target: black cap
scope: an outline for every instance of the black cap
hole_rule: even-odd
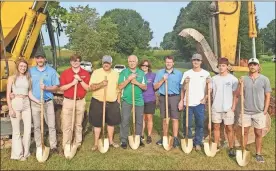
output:
[[[45,54],[44,50],[42,50],[38,49],[35,54],[34,56],[35,58],[40,57],[46,58],[46,54]]]

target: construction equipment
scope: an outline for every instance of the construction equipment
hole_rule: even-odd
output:
[[[44,97],[43,99],[44,92],[42,88],[41,91],[41,95],[40,93],[41,97],[40,99],[41,105],[40,103],[41,109],[40,123],[41,127],[41,146],[39,147],[37,147],[36,152],[36,157],[39,162],[44,162],[48,159],[50,148],[45,146],[44,143]]]
[[[65,144],[64,148],[64,152],[65,158],[70,159],[72,159],[75,155],[78,147],[74,142],[74,132],[76,112],[76,101],[77,87],[77,83],[74,87],[74,94],[73,111],[72,117],[71,130],[71,137],[70,142],[69,144]]]
[[[106,96],[107,86],[105,86],[104,89],[103,107],[103,111],[102,126],[102,136],[101,140],[98,141],[98,148],[101,153],[106,153],[108,151],[109,147],[109,143],[108,138],[105,138],[104,130],[105,128],[105,121],[106,105]],[[105,75],[105,80],[107,80],[107,78]]]
[[[140,145],[140,135],[136,135],[135,119],[135,93],[134,84],[132,84],[132,102],[133,108],[132,106],[133,120],[133,134],[129,136],[128,137],[129,144],[132,149],[134,150],[138,149],[138,148]]]
[[[247,65],[242,65],[240,58],[236,55],[237,49],[237,42],[239,26],[241,6],[241,1],[213,1],[210,6],[211,15],[210,22],[211,34],[211,38],[212,46],[210,46],[205,38],[201,33],[196,30],[192,28],[186,28],[181,31],[178,35],[185,38],[189,37],[193,38],[196,42],[196,48],[199,53],[203,56],[203,63],[207,70],[212,71],[215,73],[219,73],[218,66],[218,59],[221,57],[226,57],[229,61],[231,65],[229,68],[230,71],[249,71]],[[254,4],[251,0],[246,3],[248,4],[249,30],[249,36],[252,40],[252,56],[256,59],[255,39],[257,35],[255,20],[255,13]],[[271,120],[270,115],[267,115],[267,119],[266,126],[263,130],[263,138],[270,131],[271,127]],[[254,128],[250,127],[249,131],[248,144],[255,142]],[[234,128],[235,132],[238,132],[239,127],[235,123]],[[236,134],[236,138],[235,142],[236,146],[239,145],[238,140],[238,134]],[[227,137],[226,140],[227,143]]]
[[[250,152],[245,149],[244,136],[244,127],[243,122],[244,124],[243,120],[244,110],[244,84],[242,78],[240,81],[240,85],[241,89],[240,87],[241,101],[241,114],[240,119],[241,117],[242,136],[241,141],[242,150],[237,150],[236,154],[236,158],[237,162],[240,166],[245,166],[249,163],[250,159]]]
[[[211,95],[210,91],[211,93],[210,83],[210,79],[207,80],[208,102],[208,107],[209,121],[208,126],[209,136],[209,140],[206,142],[204,142],[204,150],[206,155],[210,157],[214,157],[216,155],[217,149],[217,143],[213,143],[211,137],[212,137],[211,134],[212,131],[211,126],[212,122],[211,124]]]
[[[1,59],[0,84],[1,114],[1,139],[4,137],[8,137],[12,135],[12,128],[10,119],[8,115],[6,115],[8,111],[6,99],[6,90],[8,77],[15,73],[16,69],[15,61],[20,58],[24,58],[29,64],[29,68],[36,64],[33,58],[37,51],[43,51],[42,44],[42,34],[40,34],[42,25],[46,22],[46,25],[51,43],[52,49],[55,49],[55,45],[54,30],[50,18],[47,11],[47,5],[52,2],[44,1],[29,1],[23,2],[1,1],[0,10],[0,27],[1,45],[0,49]],[[55,93],[54,102],[56,111],[61,108],[62,102],[62,93]],[[57,56],[56,51],[52,51],[53,61],[56,61]],[[54,63],[54,68],[56,68],[56,63]],[[56,116],[60,114],[56,114]]]
[[[186,78],[185,81],[186,88],[185,92],[186,98],[186,134],[185,139],[181,139],[181,147],[183,151],[187,154],[188,154],[192,151],[193,147],[193,139],[188,138],[188,133],[189,117],[189,82],[190,78]]]
[[[170,118],[168,116],[168,82],[169,81],[165,80],[165,103],[166,107],[165,105],[166,111],[166,134],[164,131],[163,140],[163,146],[165,150],[169,151],[172,147],[172,136],[169,136],[169,124]]]

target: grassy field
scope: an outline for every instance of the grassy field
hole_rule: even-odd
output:
[[[165,151],[163,147],[155,145],[155,142],[160,139],[161,127],[161,121],[159,115],[159,110],[156,110],[156,113],[154,117],[154,122],[153,143],[140,148],[137,150],[132,150],[129,146],[127,150],[110,148],[108,152],[102,155],[99,151],[93,152],[90,150],[94,142],[94,139],[92,134],[90,125],[88,123],[88,128],[84,135],[83,145],[81,147],[74,158],[70,161],[66,160],[62,155],[54,154],[50,154],[49,159],[44,163],[38,163],[35,156],[35,145],[33,141],[31,148],[32,155],[24,162],[10,160],[10,149],[5,149],[1,150],[1,170],[64,170],[90,170],[94,169],[101,170],[275,170],[275,125],[276,119],[272,117],[272,123],[270,132],[263,138],[263,153],[266,162],[262,164],[256,162],[254,157],[255,153],[255,143],[251,144],[247,146],[252,155],[250,163],[245,167],[238,166],[236,160],[228,157],[226,148],[222,149],[213,159],[206,156],[203,150],[199,152],[193,151],[187,155],[179,148],[173,149],[169,151]],[[275,63],[267,63],[263,65],[263,74],[269,77],[272,87],[275,87]],[[115,134],[115,142],[119,142],[119,127],[116,127]],[[89,106],[89,102],[91,97],[91,92],[86,96],[87,106]],[[235,73],[238,78],[246,73]],[[180,125],[180,135],[182,131],[182,122]],[[59,144],[62,136],[58,134]],[[61,68],[60,72],[65,68]],[[183,71],[188,69],[180,69]]]

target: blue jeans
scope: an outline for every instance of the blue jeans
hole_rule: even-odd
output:
[[[193,115],[194,113],[195,123],[195,136],[193,140],[194,147],[196,145],[200,145],[202,144],[202,140],[204,135],[204,130],[205,110],[205,106],[204,104],[200,104],[196,106],[190,106],[188,111],[189,115],[188,132],[188,138],[192,138],[192,131],[191,131]],[[183,134],[185,138],[186,136],[186,105],[185,107],[183,117]]]

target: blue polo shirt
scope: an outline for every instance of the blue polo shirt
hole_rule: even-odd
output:
[[[172,69],[174,70],[169,74],[168,78],[168,93],[169,95],[174,94],[180,94],[181,88],[182,72],[176,69]],[[165,74],[168,74],[168,72],[164,69],[162,69],[158,71],[155,78],[154,83],[155,84],[161,80]],[[165,95],[165,81],[160,87],[158,91],[159,94]]]
[[[44,86],[57,86],[60,84],[56,70],[55,70],[51,67],[47,65],[46,64],[43,71],[39,71],[37,67],[37,66],[30,68],[30,70],[29,70],[32,81],[32,92],[35,97],[40,100],[40,81],[42,78]],[[53,98],[53,93],[49,91],[44,90],[44,100],[54,99]]]

